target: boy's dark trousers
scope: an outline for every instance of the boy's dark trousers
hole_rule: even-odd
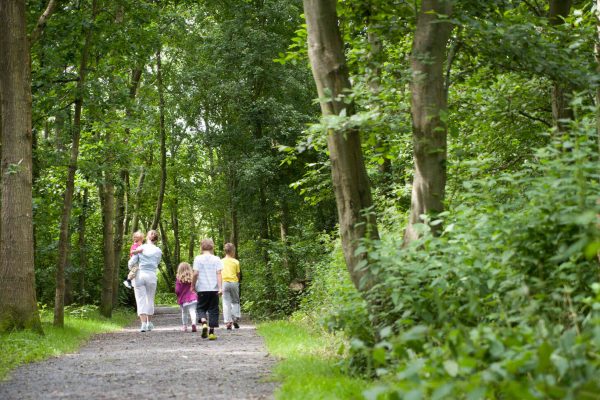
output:
[[[202,319],[206,319],[208,313],[208,323],[210,328],[215,328],[219,326],[218,322],[219,314],[219,296],[217,291],[208,291],[204,292],[198,292],[197,312],[197,316],[199,323]]]

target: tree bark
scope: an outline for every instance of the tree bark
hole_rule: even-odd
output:
[[[571,91],[568,84],[555,81],[552,88],[552,108],[553,124],[560,131],[564,131],[569,127],[565,120],[572,120],[574,117],[573,111],[570,106]],[[548,18],[551,25],[554,26],[562,25],[565,18],[569,16],[572,0],[550,0]]]
[[[113,249],[114,255],[113,292],[112,303],[114,308],[118,303],[118,291],[120,279],[120,273],[121,259],[124,241],[125,223],[125,187],[126,171],[122,170],[120,173],[120,181],[118,187],[116,188],[115,205],[114,236]]]
[[[112,317],[113,300],[114,263],[115,259],[113,246],[114,242],[114,219],[115,213],[114,202],[115,198],[114,193],[114,185],[109,180],[99,186],[99,196],[101,201],[103,232],[103,253],[104,263],[102,279],[102,286],[100,306],[100,314],[108,318]]]
[[[366,251],[357,255],[356,251],[362,239],[378,239],[378,235],[375,217],[369,210],[372,206],[370,186],[363,158],[359,132],[355,129],[343,131],[330,131],[327,140],[331,163],[333,185],[335,194],[344,256],[354,285],[360,290],[368,290],[373,282],[373,277],[367,274],[367,268],[363,268],[361,263],[368,263],[368,255]],[[307,22],[309,55],[313,74],[316,84],[323,116],[338,115],[343,112],[350,116],[353,112],[353,106],[340,99],[351,86],[345,59],[342,39],[339,32],[335,0],[304,0],[304,10]]]
[[[80,60],[79,73],[79,78],[76,89],[75,110],[73,125],[72,144],[62,211],[61,217],[58,250],[58,260],[56,274],[56,284],[54,314],[54,325],[60,327],[64,326],[64,273],[68,257],[69,236],[68,234],[70,217],[71,215],[75,176],[79,152],[79,145],[81,130],[81,118],[83,103],[84,85],[87,73],[88,54],[91,44],[93,22],[97,13],[97,0],[93,0],[92,5],[92,23],[87,28],[83,47]]]
[[[405,232],[405,245],[419,237],[415,225],[423,222],[421,215],[434,215],[443,211],[446,181],[447,127],[445,115],[447,111],[447,93],[445,89],[444,73],[443,69],[447,44],[452,30],[451,23],[440,20],[438,14],[449,16],[452,10],[451,2],[446,0],[423,0],[418,18],[411,57],[412,78],[411,87],[411,107],[413,138],[414,177],[411,198],[411,207],[408,226]],[[441,224],[433,228],[438,233],[441,229]]]
[[[131,227],[131,232],[133,233],[139,229],[139,218],[140,206],[142,195],[142,191],[143,185],[145,178],[145,169],[142,165],[135,192],[134,208]]]
[[[81,213],[79,216],[78,226],[79,230],[78,240],[79,262],[79,286],[78,290],[80,294],[80,300],[82,304],[86,304],[87,298],[85,283],[85,275],[88,265],[88,260],[86,236],[86,225],[89,194],[89,190],[85,187],[81,201]]]
[[[14,329],[30,329],[39,333],[43,333],[36,302],[34,264],[32,192],[32,125],[31,71],[26,26],[26,6],[24,0],[2,0],[0,4],[0,106],[2,139],[0,172],[2,177],[0,232],[0,331],[8,331]]]
[[[595,46],[595,57],[597,64],[596,70],[600,75],[600,0],[596,0],[596,20],[597,36]],[[597,131],[598,151],[600,155],[600,84],[596,89],[596,105],[597,109],[596,114],[596,127]],[[600,253],[599,255],[599,262],[600,260]]]
[[[167,177],[166,154],[166,136],[164,110],[165,104],[164,100],[162,75],[161,56],[161,52],[160,50],[156,52],[157,62],[157,84],[159,96],[159,121],[160,141],[161,163],[161,177],[160,186],[154,218],[152,224],[151,229],[156,230],[160,221]]]

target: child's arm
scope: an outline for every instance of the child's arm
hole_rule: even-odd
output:
[[[132,255],[139,254],[143,252],[143,250],[142,246],[138,246],[137,248],[131,251]]]

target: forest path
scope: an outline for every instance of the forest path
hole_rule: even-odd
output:
[[[243,322],[238,330],[226,331],[223,325],[215,331],[219,339],[212,341],[201,338],[200,333],[180,332],[181,316],[177,308],[159,307],[153,319],[155,329],[151,332],[140,333],[138,324],[117,332],[97,335],[77,352],[22,366],[11,373],[11,379],[0,384],[0,399],[153,399],[196,399],[200,398],[219,399],[272,399],[276,384],[266,379],[274,361],[267,353],[262,338],[258,336],[254,326]]]

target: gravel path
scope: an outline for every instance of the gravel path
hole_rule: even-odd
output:
[[[156,328],[151,332],[138,333],[138,325],[113,333],[97,335],[76,353],[23,366],[12,372],[10,380],[0,383],[0,399],[123,399],[196,399],[200,398],[219,399],[272,399],[276,384],[267,379],[274,361],[266,352],[262,339],[257,334],[254,326],[242,322],[240,330],[226,331],[223,325],[215,331],[219,339],[213,341],[200,338],[200,333],[183,332],[179,330],[181,321],[178,309],[159,308],[153,321]]]

